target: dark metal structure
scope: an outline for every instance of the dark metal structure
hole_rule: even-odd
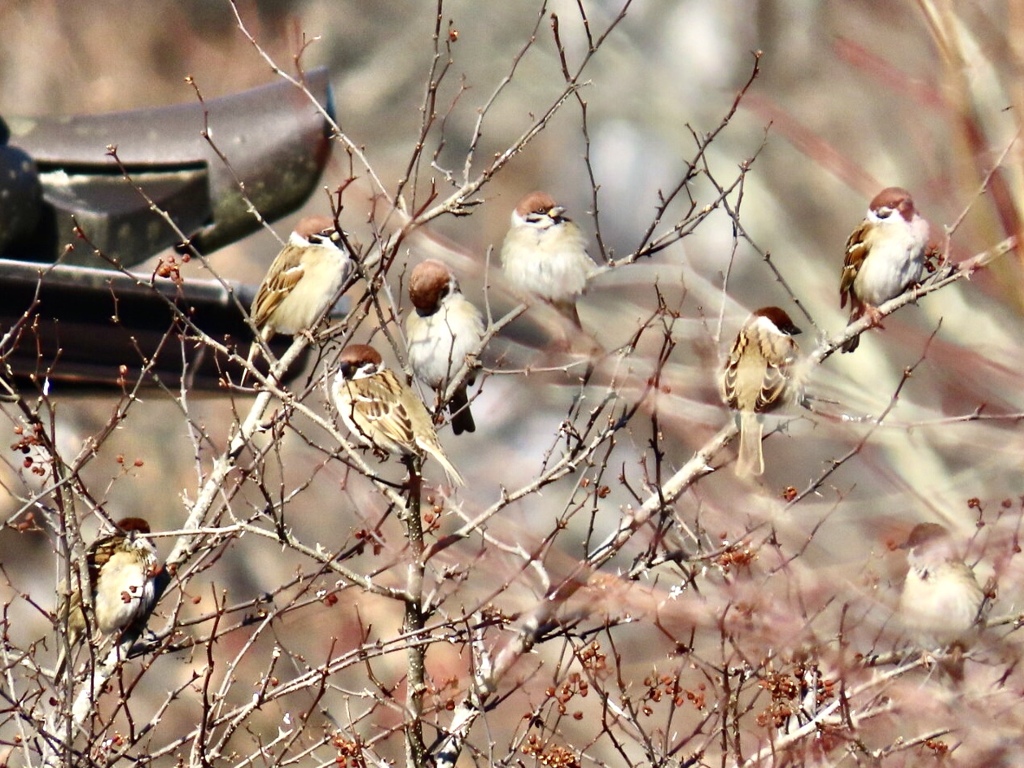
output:
[[[152,372],[170,386],[178,386],[184,370],[192,387],[217,389],[226,364],[195,343],[167,343],[184,327],[176,323],[172,303],[210,336],[246,345],[253,338],[241,308],[248,308],[254,288],[208,280],[181,281],[123,274],[125,270],[172,246],[182,247],[182,238],[148,202],[146,196],[185,234],[191,247],[205,254],[257,230],[260,224],[250,210],[250,202],[268,222],[297,209],[314,191],[331,152],[329,122],[320,108],[333,118],[333,101],[325,68],[307,73],[305,85],[316,101],[285,80],[224,98],[160,108],[80,117],[13,118],[0,125],[0,359],[16,382],[39,381],[39,376],[76,386],[119,384],[122,365],[135,375],[148,359],[156,361]],[[279,352],[289,344],[284,338],[276,345]]]

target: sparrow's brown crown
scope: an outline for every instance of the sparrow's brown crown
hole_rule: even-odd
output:
[[[409,289],[410,300],[420,315],[432,315],[439,309],[441,302],[452,290],[454,279],[452,272],[444,263],[434,259],[429,259],[415,266],[410,276]]]
[[[948,530],[944,526],[934,523],[919,523],[912,529],[904,546],[907,549],[913,549],[925,544],[942,539],[948,538],[950,534]]]
[[[347,347],[342,351],[339,358],[340,370],[344,378],[351,379],[362,369],[369,366],[375,368],[381,366],[382,358],[378,351],[369,345],[355,344]]]
[[[555,219],[559,218],[564,211],[548,193],[541,191],[533,191],[522,198],[516,208],[516,212],[520,217],[525,219],[531,215],[545,215]]]
[[[886,218],[894,211],[899,211],[904,220],[909,222],[915,214],[915,206],[911,195],[906,189],[899,187],[888,187],[879,192],[872,200],[868,209],[881,218]]]
[[[149,524],[145,519],[137,517],[126,517],[119,520],[116,525],[121,532],[128,533],[134,532],[144,534],[151,534],[151,528]]]
[[[802,333],[801,329],[795,325],[787,313],[779,307],[774,306],[770,306],[756,310],[752,315],[763,317],[772,322],[779,331],[788,335],[796,335]]]
[[[294,230],[297,235],[305,240],[309,240],[314,236],[318,235],[328,238],[337,231],[333,219],[320,215],[314,215],[303,218],[299,221]]]

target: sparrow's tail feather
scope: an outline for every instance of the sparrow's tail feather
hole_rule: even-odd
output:
[[[939,666],[940,670],[948,675],[953,682],[955,687],[959,687],[963,683],[965,666],[964,651],[959,645],[955,645],[950,651],[948,655],[939,662]]]
[[[848,324],[852,324],[867,315],[871,322],[871,327],[882,327],[881,321],[882,319],[881,315],[876,308],[871,305],[860,303],[855,303],[850,315]],[[841,348],[842,352],[847,353],[852,352],[857,349],[860,339],[860,334],[852,338],[843,344]]]
[[[846,341],[841,347],[841,351],[844,353],[850,353],[856,350],[859,344],[860,338],[859,334]],[[849,323],[852,323],[859,319],[859,313],[855,313],[851,315]]]
[[[736,465],[736,474],[742,477],[759,476],[764,473],[764,465],[762,449],[763,426],[757,413],[745,411],[740,414],[739,448]]]
[[[58,658],[54,668],[53,677],[54,681],[59,681],[64,674],[70,660],[70,655],[73,655],[81,635],[81,632],[72,627],[68,631],[67,643],[66,646],[62,638],[58,639],[60,645]],[[70,648],[70,654],[67,652]]]
[[[56,665],[53,672],[53,679],[55,682],[60,681],[63,676],[68,663],[68,656],[63,646],[60,650]]]
[[[259,340],[255,339],[250,343],[250,347],[246,362],[246,368],[243,370],[239,385],[243,387],[248,373],[248,368],[254,364],[258,355],[262,353],[261,345]],[[263,344],[268,344],[275,332],[269,327],[264,327],[259,334]]]
[[[552,302],[552,304],[557,310],[561,314],[578,329],[582,332],[583,328],[574,299],[573,299],[566,301],[560,301]]]
[[[448,409],[451,415],[451,422],[454,435],[459,435],[465,432],[475,432],[475,422],[472,415],[466,390],[464,387],[461,387],[453,393],[448,405]]]
[[[451,481],[458,485],[465,485],[464,479],[445,454],[439,444],[435,443],[420,446],[425,450],[440,463]]]
[[[584,378],[589,379],[594,369],[597,359],[606,353],[605,349],[595,336],[583,328],[575,300],[552,302],[552,306],[567,320],[572,329],[565,327],[561,330],[566,332],[564,343],[565,350],[574,354],[589,356],[591,360],[588,365],[587,374]]]

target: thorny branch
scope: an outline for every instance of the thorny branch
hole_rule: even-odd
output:
[[[832,734],[843,734],[849,753],[878,760],[897,750],[933,749],[948,729],[920,729],[897,745],[868,748],[857,734],[872,722],[900,712],[892,690],[926,666],[924,658],[857,681],[875,662],[839,669],[841,694],[802,691],[798,707],[781,704],[792,691],[782,671],[800,653],[825,665],[829,615],[832,601],[806,606],[797,574],[816,525],[794,555],[779,543],[789,521],[738,509],[740,538],[719,538],[701,520],[701,505],[713,507],[723,452],[737,434],[723,409],[712,406],[716,426],[689,443],[681,467],[669,462],[672,409],[656,404],[671,393],[675,326],[647,321],[628,346],[595,361],[536,476],[513,487],[481,481],[461,496],[425,487],[418,462],[409,462],[409,482],[399,485],[377,472],[315,400],[326,378],[319,371],[292,391],[278,381],[310,340],[301,335],[267,375],[251,370],[257,389],[253,403],[239,406],[223,440],[196,415],[185,383],[171,396],[190,431],[198,480],[165,563],[162,611],[176,590],[178,603],[160,636],[125,632],[107,655],[93,664],[61,727],[32,728],[39,711],[15,672],[23,666],[45,677],[31,656],[0,643],[4,674],[2,697],[17,721],[19,749],[28,764],[38,749],[49,762],[173,759],[188,752],[190,764],[272,758],[284,766],[308,761],[393,765],[387,742],[397,733],[405,742],[407,765],[511,764],[527,753],[544,764],[579,765],[590,749],[574,739],[569,707],[591,689],[600,697],[598,732],[626,762],[640,749],[651,764],[710,764],[706,751],[721,746],[721,765],[758,766]],[[336,141],[358,161],[386,212],[374,223],[378,261],[364,260],[359,276],[367,285],[348,320],[319,334],[326,372],[338,345],[362,332],[385,337],[401,360],[400,304],[387,281],[404,264],[400,248],[406,235],[444,215],[470,214],[481,190],[540,134],[570,98],[579,106],[599,247],[610,267],[631,267],[688,236],[719,209],[733,219],[735,244],[747,236],[738,219],[752,160],[724,185],[712,176],[708,155],[758,75],[761,53],[718,127],[706,135],[690,129],[697,148],[628,256],[610,261],[599,225],[599,180],[592,161],[583,70],[625,18],[629,2],[601,30],[580,1],[577,6],[585,47],[575,67],[565,21],[542,3],[532,32],[477,115],[461,178],[443,170],[448,196],[423,180],[423,155],[436,138],[435,170],[449,117],[466,98],[464,83],[439,121],[440,86],[453,68],[457,31],[438,0],[417,138],[397,187],[387,190],[359,146],[334,125]],[[69,462],[62,458],[55,404],[44,389],[35,404],[19,395],[14,404],[26,426],[41,426],[35,450],[49,457],[53,470],[43,489],[26,495],[18,516],[49,495],[60,500],[61,542],[82,551],[75,500],[106,517],[85,473],[137,403],[145,369],[97,432]],[[476,158],[486,119],[537,40],[547,17],[563,84],[521,136],[481,168]],[[213,609],[190,619],[179,614],[199,573],[211,571],[227,548],[254,544],[271,542],[302,565],[269,595],[232,602],[211,585]],[[346,607],[359,623],[357,647],[339,650],[337,637],[312,662],[290,649],[283,619],[325,612],[340,596],[401,606],[402,629],[364,624],[361,604]],[[299,520],[284,513],[324,467],[344,465],[342,486],[367,525],[333,549],[307,543]],[[139,650],[162,655],[194,651],[192,678],[180,681],[160,704],[154,721],[142,725],[126,704],[136,685],[117,676]],[[743,590],[756,582],[752,562],[778,555],[768,573],[789,585],[803,634],[755,643],[768,611]],[[975,273],[1017,246],[1011,236],[982,254],[944,267],[926,282],[880,308],[881,317]],[[621,629],[652,628],[674,649],[642,685],[633,676]],[[617,614],[591,598],[598,587],[621,580],[612,567],[618,557],[634,564],[621,582],[650,581],[647,603],[632,593]],[[470,741],[471,731],[495,711],[517,722],[527,712],[503,756],[489,733],[484,747]],[[202,700],[191,730],[156,743],[159,720],[192,693]],[[300,483],[286,476],[285,435],[319,456]],[[823,364],[843,342],[869,327],[866,319],[819,343],[804,360],[807,371]],[[504,518],[532,504],[558,520],[538,536]],[[237,354],[204,333],[170,300],[174,320],[189,338],[238,361]],[[522,304],[490,324],[476,359],[528,310]],[[230,0],[240,31],[277,74],[303,89],[302,77],[284,74],[250,32]],[[608,484],[627,495],[610,530],[601,526]],[[127,721],[127,738],[99,706],[108,687],[124,694],[114,713]],[[588,516],[581,555],[563,562],[571,525]],[[542,366],[514,372],[500,361],[486,370],[533,384]],[[636,413],[648,414],[651,438],[639,448],[633,444]],[[0,341],[0,356],[29,327],[32,309]],[[656,364],[636,362],[648,338],[660,335]],[[476,358],[451,377],[444,400],[473,374]],[[233,697],[256,658],[256,683],[241,702]],[[695,638],[710,626],[720,634],[717,656]],[[445,655],[448,645],[473,654],[468,672]],[[708,178],[715,192],[703,202],[692,188],[698,175]],[[823,490],[827,473],[790,501],[790,507]],[[767,699],[779,708],[766,726],[752,727]],[[629,557],[638,536],[651,536],[644,559]],[[685,212],[663,232],[663,219],[682,198]],[[99,722],[85,750],[75,745],[92,718]],[[514,612],[503,607],[516,589],[528,591]],[[653,728],[649,717],[664,703],[668,720]],[[875,423],[885,420],[902,391],[902,382]],[[623,449],[637,449],[641,459],[617,463]],[[554,499],[568,476],[574,477],[563,503]],[[238,744],[251,735],[257,746],[245,757]],[[430,508],[448,504],[455,526]],[[688,600],[702,603],[702,612],[676,610]],[[553,680],[542,695],[533,686],[547,673]],[[502,574],[503,554],[516,564],[513,574]],[[679,668],[702,680],[703,688],[687,683]],[[698,512],[680,514],[687,494]],[[849,455],[856,455],[875,433],[869,431]],[[659,295],[656,318],[671,314]],[[400,673],[387,670],[397,657],[405,660]],[[1016,630],[1020,617],[1014,612],[1003,622]],[[281,477],[275,486],[269,469],[276,462]],[[548,370],[569,370],[560,358]],[[399,231],[385,234],[391,216]]]

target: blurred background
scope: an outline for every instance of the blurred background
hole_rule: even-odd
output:
[[[683,240],[650,259],[598,277],[580,306],[583,323],[610,351],[626,343],[656,305],[655,284],[678,312],[662,391],[617,444],[614,459],[634,478],[650,446],[652,411],[659,415],[669,470],[679,466],[729,419],[715,390],[720,361],[747,312],[767,304],[783,305],[805,331],[800,341],[805,351],[846,325],[837,290],[844,245],[876,191],[891,184],[907,187],[939,236],[956,223],[947,252],[957,261],[1017,233],[1021,202],[1019,127],[1024,10],[1017,3],[772,0],[638,0],[590,64],[584,77],[590,162],[598,189],[595,207],[578,104],[572,98],[533,142],[484,188],[471,217],[440,217],[405,252],[408,263],[439,254],[459,270],[465,294],[483,307],[488,256],[493,267],[516,200],[535,187],[551,192],[591,237],[591,253],[600,260],[629,255],[654,215],[661,191],[677,185],[700,140],[719,127],[761,52],[759,74],[733,117],[700,162],[723,184],[751,162],[737,206],[746,237],[718,210]],[[720,540],[733,540],[764,522],[772,523],[784,550],[801,549],[801,583],[824,588],[863,580],[863,594],[891,594],[901,575],[891,549],[921,519],[942,522],[956,530],[986,574],[1000,577],[1001,609],[1018,610],[1012,594],[1023,582],[1012,548],[1021,502],[1024,331],[1019,257],[1012,253],[988,269],[885,320],[885,330],[866,333],[855,355],[834,356],[813,373],[807,389],[822,399],[823,415],[793,407],[768,422],[783,427],[765,443],[766,474],[757,487],[745,487],[726,465],[680,500],[673,514]],[[229,3],[203,0],[67,3],[52,0],[9,0],[0,6],[0,116],[92,113],[192,101],[191,75],[206,99],[270,82],[275,74],[240,31]],[[301,65],[330,67],[339,125],[389,187],[404,175],[419,129],[437,8],[427,3],[382,4],[373,0],[279,0],[238,3],[242,20],[264,50],[286,70],[305,42]],[[459,175],[478,115],[536,28],[537,40],[486,117],[476,167],[513,142],[564,87],[547,15],[557,12],[570,63],[578,63],[587,47],[575,2],[525,3],[474,0],[444,4],[442,34],[457,31],[436,109],[448,115],[436,165]],[[197,465],[223,444],[234,414],[218,396],[189,401],[187,429],[181,404],[155,391],[143,397],[83,471],[93,496],[118,516],[145,510],[155,529],[175,529],[198,486]],[[471,482],[458,501],[468,517],[535,475],[573,396],[558,377],[488,376],[474,408],[479,431],[463,441],[441,434],[448,452]],[[288,504],[286,517],[301,538],[341,550],[357,529],[372,527],[384,503],[305,441],[288,432],[276,457],[284,494],[313,478]],[[271,590],[302,564],[276,544],[245,539],[229,543],[190,593],[198,616],[221,589],[230,604]],[[336,636],[351,647],[363,637],[351,610],[383,636],[396,630],[401,615],[349,590],[347,603],[299,615],[304,637],[287,641],[297,654],[324,655]],[[29,593],[46,610],[57,571],[48,537],[7,528],[0,535],[7,594]],[[530,542],[572,504],[576,479],[571,478],[503,513],[491,528],[502,536]],[[338,148],[322,182],[330,190],[353,174],[341,220],[361,242],[371,243],[378,209],[366,173]],[[111,418],[115,395],[66,396],[54,391],[59,445],[71,456]],[[554,548],[567,560],[549,566],[563,577],[590,543],[612,529],[631,494],[615,486],[591,518],[580,514]],[[266,231],[212,255],[208,263],[220,276],[257,283],[280,246]],[[41,485],[12,452],[0,470],[8,520]],[[485,363],[514,368],[531,360],[514,326]],[[52,631],[40,608],[14,600],[22,643]],[[780,499],[787,487],[803,490],[858,445],[860,451],[793,509]],[[520,610],[544,591],[519,573],[522,582],[501,597],[510,610]],[[619,11],[618,2],[583,2],[595,30],[603,30]],[[327,211],[327,194],[316,193],[301,212],[272,226],[281,238],[304,213]],[[650,341],[623,365],[647,376],[657,345]],[[489,578],[514,580],[519,565],[488,554]],[[697,210],[716,198],[706,176],[687,189]],[[639,666],[660,657],[640,629],[632,636]],[[460,588],[481,597],[500,584],[481,577]],[[419,203],[431,179],[446,193],[443,173],[423,167]],[[181,654],[159,660],[187,674],[194,661]],[[255,508],[262,502],[243,488],[231,503]],[[872,425],[899,390],[898,402],[881,427]],[[663,232],[684,213],[677,203],[657,231]],[[648,584],[656,600],[673,584]],[[241,631],[224,640],[235,649],[245,640]],[[510,306],[509,297],[493,293],[496,308]],[[3,405],[12,431],[19,414]],[[392,287],[398,295],[402,269],[394,269]],[[904,370],[920,362],[901,389]]]

